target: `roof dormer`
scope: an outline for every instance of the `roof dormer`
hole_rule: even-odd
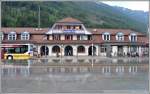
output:
[[[17,35],[16,32],[12,31],[8,33],[8,40],[16,40]]]
[[[124,39],[124,33],[123,32],[120,32],[116,33],[116,40],[119,41],[123,41]]]
[[[106,32],[102,33],[102,39],[106,41],[109,41],[110,39],[110,33],[109,32]]]
[[[130,33],[129,38],[130,41],[132,42],[136,42],[137,40],[137,34],[135,33]]]
[[[21,35],[21,40],[29,40],[30,38],[30,33],[26,31],[24,32],[22,32]]]

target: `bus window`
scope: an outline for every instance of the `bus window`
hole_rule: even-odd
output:
[[[15,48],[15,53],[20,53],[20,48]]]
[[[15,52],[14,48],[8,48],[6,49],[7,53],[15,53]]]
[[[21,47],[21,53],[24,53],[28,51],[28,46],[27,45],[23,45],[25,46]]]

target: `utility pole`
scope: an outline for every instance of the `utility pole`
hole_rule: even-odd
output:
[[[40,27],[41,24],[40,19],[41,21],[40,16],[40,4],[39,2],[38,11],[38,29],[40,29],[41,25]]]

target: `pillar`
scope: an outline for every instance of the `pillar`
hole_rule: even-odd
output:
[[[141,46],[137,47],[139,48],[138,51],[139,56],[142,56],[142,47]]]
[[[123,54],[124,52],[126,56],[127,55],[128,49],[128,47],[127,46],[123,46]]]
[[[77,56],[77,49],[78,45],[72,45],[73,51],[73,56]]]
[[[116,46],[112,46],[112,56],[117,56],[118,51],[118,47]]]

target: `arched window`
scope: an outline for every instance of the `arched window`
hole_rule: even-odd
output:
[[[116,35],[116,40],[121,41],[125,40],[124,39],[124,34],[122,32],[118,32]]]
[[[60,51],[60,47],[58,46],[53,46],[52,51],[54,53],[59,53]]]
[[[84,53],[85,51],[85,47],[84,46],[80,46],[77,48],[77,52],[80,53]]]
[[[3,32],[0,32],[0,41],[4,39],[4,35]]]
[[[8,40],[16,40],[17,34],[16,36],[16,32],[10,32],[8,35]]]
[[[29,32],[24,32],[22,33],[21,34],[21,40],[29,40],[30,39],[30,35]]]
[[[106,41],[110,40],[110,33],[108,32],[104,32],[102,35],[102,39]]]
[[[137,41],[137,37],[136,33],[132,33],[129,35],[129,39],[132,43],[133,42]]]

